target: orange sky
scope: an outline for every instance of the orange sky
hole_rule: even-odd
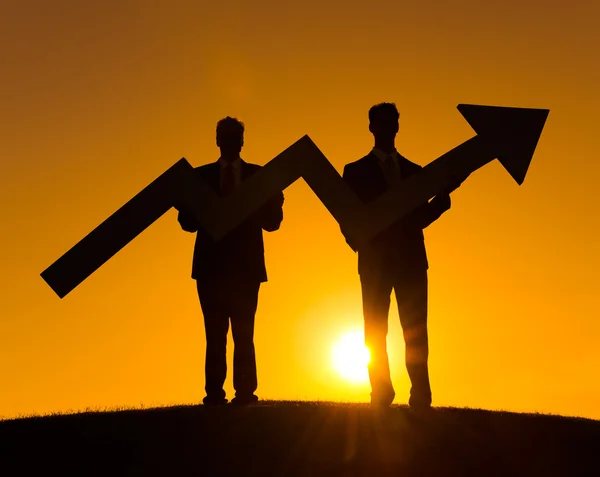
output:
[[[593,2],[548,1],[544,10],[533,0],[434,2],[289,2],[107,1],[103,2],[8,0],[0,4],[0,174],[1,226],[0,417],[59,411],[199,402],[204,394],[204,330],[194,283],[190,278],[193,236],[180,230],[172,210],[61,301],[38,274],[182,156],[195,166],[217,160],[214,124],[225,115],[237,116],[247,124],[243,158],[262,165],[307,133],[338,170],[367,153],[373,144],[366,119],[369,106],[381,101],[395,101],[401,112],[398,151],[424,165],[474,134],[455,107],[460,103],[547,108],[551,111],[523,187],[519,187],[496,161],[477,172],[453,196],[453,209],[425,231],[430,265],[430,366],[435,405],[546,412],[600,418],[600,320],[597,297],[600,253],[595,240],[599,231],[598,150],[600,6]],[[301,179],[286,190],[285,219],[279,232],[265,235],[269,281],[261,290],[256,329],[260,397],[271,399],[368,400],[369,386],[346,383],[331,370],[330,347],[344,331],[362,328],[361,302],[355,255],[346,245],[336,222]],[[399,404],[407,401],[409,384],[403,364],[403,343],[394,301],[390,317],[391,365]]]

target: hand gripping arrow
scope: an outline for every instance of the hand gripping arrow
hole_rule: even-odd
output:
[[[172,207],[185,206],[215,240],[219,240],[241,223],[277,193],[302,177],[344,230],[360,243],[365,243],[443,190],[464,179],[477,169],[497,158],[520,186],[523,182],[546,120],[549,110],[470,105],[462,104],[457,108],[476,132],[475,136],[428,164],[420,172],[409,177],[368,205],[363,204],[350,189],[336,170],[308,136],[304,136],[268,163],[231,194],[221,199],[195,172],[184,157],[145,188],[44,271],[41,276],[61,299]]]

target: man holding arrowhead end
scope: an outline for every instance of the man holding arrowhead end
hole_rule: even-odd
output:
[[[371,402],[374,407],[389,407],[395,398],[395,392],[391,380],[386,343],[391,292],[395,292],[406,348],[405,361],[411,384],[409,403],[412,409],[430,409],[432,398],[428,369],[427,307],[428,303],[428,267],[423,230],[440,217],[451,205],[449,193],[458,187],[461,181],[457,180],[455,185],[419,207],[376,237],[367,245],[359,247],[342,228],[347,242],[358,255],[358,268],[361,284],[364,320],[365,342],[370,351],[369,376],[372,390]],[[392,187],[402,187],[402,180],[423,168],[401,156],[395,149],[395,138],[399,129],[399,113],[394,103],[382,103],[369,108],[369,129],[374,137],[374,147],[368,155],[344,167],[343,178],[354,192],[365,204],[374,200]]]
[[[216,243],[185,208],[179,207],[178,221],[184,231],[197,233],[192,268],[192,278],[196,280],[199,299],[204,318],[206,337],[205,385],[206,397],[202,400],[205,405],[227,404],[226,394],[223,388],[227,373],[226,354],[227,337],[230,320],[234,344],[233,379],[235,394],[232,404],[243,405],[256,403],[257,375],[253,338],[255,315],[257,308],[260,284],[267,281],[262,230],[277,231],[283,219],[283,193],[279,193],[248,219]],[[240,154],[244,141],[244,124],[235,118],[227,117],[216,123],[216,142],[222,154],[217,162],[194,168],[200,177],[220,196],[228,195],[243,181],[259,170],[261,166],[243,161]]]

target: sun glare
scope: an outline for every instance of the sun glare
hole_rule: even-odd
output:
[[[334,368],[343,379],[355,383],[364,382],[368,380],[368,371],[367,367],[370,357],[369,349],[364,345],[364,335],[362,331],[355,331],[344,334],[335,344],[332,349],[332,363]]]

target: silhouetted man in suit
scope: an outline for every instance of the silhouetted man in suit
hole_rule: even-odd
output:
[[[435,197],[374,238],[369,244],[357,250],[358,245],[342,230],[348,243],[354,251],[358,251],[358,271],[360,276],[365,328],[365,343],[370,351],[369,375],[372,390],[371,404],[386,407],[392,403],[395,395],[391,380],[386,344],[390,299],[392,288],[395,293],[406,346],[406,366],[412,384],[409,403],[412,408],[430,408],[432,398],[428,370],[427,306],[428,302],[428,267],[423,230],[441,216],[451,205],[449,191]],[[402,187],[402,180],[419,171],[421,167],[398,154],[395,147],[395,138],[399,128],[399,114],[394,103],[381,103],[369,109],[369,129],[374,137],[374,147],[368,155],[357,161],[346,165],[342,176],[351,188],[364,203],[369,203],[393,186]]]
[[[192,269],[192,278],[196,280],[200,303],[204,318],[207,343],[205,367],[205,384],[206,396],[203,401],[206,405],[226,404],[227,400],[223,387],[227,372],[226,357],[226,345],[230,319],[234,344],[233,379],[235,394],[232,404],[246,405],[256,402],[257,374],[253,339],[255,314],[257,307],[260,284],[267,281],[262,230],[273,231],[278,230],[283,219],[283,193],[279,193],[252,216],[217,243],[203,230],[186,209],[179,207],[178,220],[184,231],[197,232]],[[243,161],[239,156],[243,145],[244,123],[228,116],[217,123],[216,142],[222,153],[218,161],[194,169],[221,197],[227,195],[251,175],[260,170],[261,166]]]

